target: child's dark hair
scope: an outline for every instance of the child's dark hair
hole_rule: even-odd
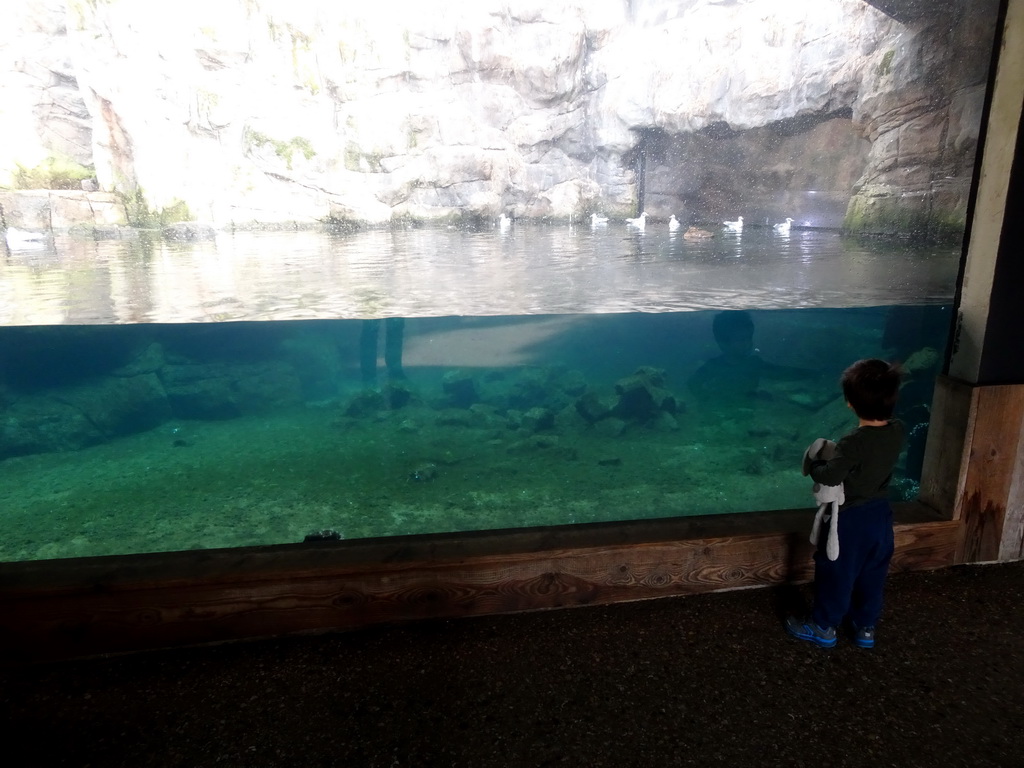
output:
[[[844,396],[859,418],[874,421],[888,420],[892,418],[900,388],[901,372],[898,366],[879,359],[862,359],[849,366],[842,374],[841,383]]]

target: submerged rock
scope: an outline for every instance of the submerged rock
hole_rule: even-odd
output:
[[[433,482],[438,476],[438,468],[436,464],[432,463],[424,463],[414,468],[409,472],[408,479],[413,482]]]
[[[528,410],[533,407],[543,405],[550,401],[556,390],[551,385],[549,372],[542,368],[527,368],[519,371],[509,389],[507,399],[509,407],[524,411]]]
[[[628,421],[641,422],[648,422],[654,419],[662,412],[674,414],[679,410],[677,401],[674,395],[663,387],[664,381],[664,372],[659,369],[646,367],[638,369],[632,376],[620,380],[615,385],[618,401],[612,410],[615,415]]]
[[[625,431],[627,427],[627,422],[617,417],[610,417],[600,421],[595,424],[595,431],[600,435],[606,437],[615,438],[621,436]]]
[[[102,442],[104,438],[99,429],[77,408],[49,397],[34,397],[20,398],[5,410],[4,419],[0,426],[0,459],[16,456],[49,452],[73,450]]]
[[[451,404],[456,407],[468,408],[478,401],[479,394],[475,380],[470,374],[460,370],[446,372],[442,381],[442,389]]]
[[[379,391],[373,390],[364,390],[355,395],[349,403],[345,406],[344,415],[355,418],[359,418],[372,415],[386,408],[386,402],[384,397]]]
[[[591,424],[595,423],[611,415],[612,408],[607,404],[594,392],[589,392],[584,394],[575,401],[575,410],[585,421]]]
[[[5,417],[0,428],[0,459],[20,455],[81,449],[113,437],[141,432],[154,428],[171,417],[171,408],[165,391],[156,375],[149,373],[130,377],[104,376],[94,377],[81,383],[52,389],[45,394],[20,397],[10,395],[6,398]]]
[[[136,433],[152,429],[171,417],[171,407],[166,391],[155,373],[146,373],[141,375],[125,377],[100,377],[89,383],[69,388],[63,388],[54,392],[54,397],[78,409],[107,437]]]
[[[558,447],[560,443],[558,436],[554,435],[534,435],[529,438],[516,441],[512,443],[506,448],[506,452],[510,454],[517,454],[528,453],[536,451],[545,451]],[[575,451],[568,451],[563,454],[563,458],[577,459]]]
[[[414,399],[414,394],[405,380],[389,382],[384,389],[384,395],[388,405],[391,409],[396,410],[400,409],[410,404]]]
[[[677,431],[681,428],[676,417],[667,411],[661,411],[655,417],[651,426],[656,430],[662,432],[672,432]]]
[[[113,371],[112,375],[119,377],[130,377],[157,372],[166,362],[162,345],[157,342],[152,342],[144,347],[142,351],[131,362]]]
[[[534,407],[542,407],[557,411],[586,391],[588,386],[584,377],[579,371],[565,369],[558,366],[552,367],[527,367],[518,370],[515,377],[505,391],[494,394],[495,402],[506,407],[526,411]]]
[[[545,408],[535,407],[530,409],[522,416],[521,427],[531,432],[538,432],[553,428],[555,424],[555,413]]]
[[[179,418],[215,419],[233,418],[240,415],[265,412],[275,407],[296,405],[302,402],[302,386],[293,368],[285,363],[266,362],[250,364],[230,364],[226,363],[165,365],[159,373],[175,416]]]

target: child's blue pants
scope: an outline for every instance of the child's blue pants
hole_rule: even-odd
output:
[[[839,512],[839,557],[834,561],[829,561],[824,550],[830,524],[822,526],[815,556],[815,598],[812,618],[820,627],[838,627],[846,616],[858,627],[874,627],[881,616],[884,586],[894,549],[893,516],[891,506],[886,499],[870,501]]]

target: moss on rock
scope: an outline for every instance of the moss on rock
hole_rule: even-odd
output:
[[[854,197],[849,204],[842,229],[849,234],[875,234],[946,243],[954,243],[962,239],[966,226],[966,216],[962,210],[929,210],[918,205],[904,203],[898,198],[872,198]]]
[[[59,190],[80,189],[82,181],[93,178],[95,174],[94,170],[80,164],[65,156],[56,155],[47,157],[44,161],[31,168],[27,168],[19,163],[14,175],[15,186],[19,189],[38,189]]]
[[[186,202],[176,199],[169,205],[159,209],[151,208],[143,192],[139,187],[132,192],[118,194],[125,208],[126,220],[130,226],[142,229],[159,229],[171,224],[193,220],[192,214]]]

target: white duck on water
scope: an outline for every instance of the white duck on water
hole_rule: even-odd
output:
[[[791,225],[794,220],[791,218],[787,217],[784,222],[777,223],[772,226],[775,232],[781,235],[789,235]]]
[[[627,225],[631,226],[639,230],[643,231],[645,228],[646,219],[648,214],[644,211],[636,218],[627,218],[626,221]]]
[[[680,227],[680,223],[674,214],[671,214],[669,222],[669,228],[670,232],[678,231]]]
[[[591,226],[594,227],[602,226],[607,224],[609,220],[607,216],[602,216],[595,212],[591,214]]]
[[[38,232],[18,229],[13,227],[8,227],[5,233],[6,243],[11,250],[24,250],[44,247],[49,238],[49,233]]]
[[[511,225],[512,221],[505,213],[501,213],[498,222],[499,227],[501,231],[507,231]]]
[[[739,216],[737,220],[733,221],[723,221],[725,231],[740,233],[738,232],[742,232],[743,226],[743,217]]]

